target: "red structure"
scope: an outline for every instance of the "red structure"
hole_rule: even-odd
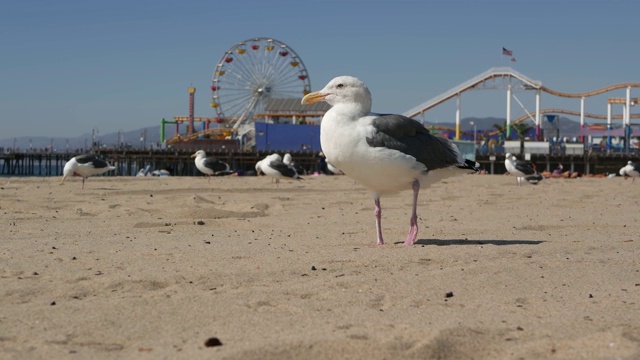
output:
[[[189,93],[189,126],[188,133],[189,135],[193,135],[194,131],[194,99],[195,95],[196,89],[197,88],[191,87],[188,89]]]

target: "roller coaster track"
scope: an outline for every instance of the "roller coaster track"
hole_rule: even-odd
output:
[[[595,90],[581,93],[570,93],[553,90],[543,86],[541,82],[533,80],[509,67],[502,67],[498,68],[492,68],[457,86],[403,113],[403,115],[413,118],[434,107],[469,90],[480,89],[482,84],[486,87],[489,81],[497,81],[502,80],[502,89],[505,85],[512,86],[511,79],[515,79],[521,83],[521,88],[525,90],[539,90],[555,96],[569,98],[579,98],[595,96],[615,90],[627,88],[640,88],[640,83],[636,82],[622,83],[616,84]],[[554,111],[560,113],[580,116],[580,112],[558,109],[547,110],[546,114]],[[606,119],[605,116],[590,114],[584,114],[584,116],[596,119]],[[620,118],[620,116],[614,116],[613,119]],[[519,119],[513,122],[523,121],[523,119]],[[638,118],[632,114],[631,118]],[[522,118],[528,118],[527,114]]]
[[[541,115],[550,113],[555,114],[561,113],[560,114],[580,116],[580,112],[576,111],[556,108],[552,108],[548,109],[541,109],[540,113]],[[428,128],[430,129],[442,131],[455,132],[455,128],[441,125],[435,125]],[[536,116],[536,112],[532,112],[534,113],[524,115],[512,121],[512,124],[516,124]],[[584,113],[585,117],[596,119],[606,120],[608,116],[589,113]],[[486,133],[490,136],[499,134],[499,130],[495,129]],[[619,120],[623,119],[623,115],[612,115],[612,120]],[[640,113],[638,114],[631,114],[630,117],[636,119],[640,118]],[[471,131],[465,131],[463,132],[469,134]]]
[[[570,98],[578,98],[595,96],[615,90],[627,88],[631,87],[634,88],[640,88],[640,83],[633,82],[629,83],[621,83],[612,85],[599,89],[591,91],[580,93],[567,93],[554,90],[548,88],[544,86],[540,86],[540,90],[555,96]]]

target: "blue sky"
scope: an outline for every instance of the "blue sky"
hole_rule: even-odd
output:
[[[622,82],[640,82],[640,45],[637,40],[640,2],[633,0],[550,0],[531,1],[511,0],[418,0],[198,1],[133,0],[97,1],[3,1],[0,8],[0,138],[19,136],[76,136],[98,128],[101,134],[160,124],[160,119],[188,113],[187,87],[196,86],[196,115],[213,117],[216,113],[209,107],[211,78],[216,64],[227,50],[240,41],[257,37],[272,37],[289,45],[302,59],[310,75],[312,90],[319,90],[336,75],[353,75],[366,82],[374,95],[373,111],[387,113],[401,113],[493,67],[509,66],[552,89],[569,92],[583,92]],[[462,98],[462,116],[505,116],[506,96],[504,91],[488,90],[469,93]],[[543,108],[560,106],[579,111],[579,101],[558,99],[543,94]],[[455,107],[453,103],[427,114],[427,120],[453,121]],[[587,101],[587,111],[606,114],[605,97]],[[522,94],[520,100],[530,112],[536,108],[533,95]],[[500,53],[503,46],[513,50],[516,62],[511,62]],[[521,116],[523,109],[512,110],[512,117]],[[632,97],[640,97],[640,90],[633,90]],[[619,93],[607,96],[625,96]]]

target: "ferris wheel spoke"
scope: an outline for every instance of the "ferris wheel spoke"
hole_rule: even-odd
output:
[[[255,75],[251,70],[243,61],[239,62],[238,61],[237,68],[237,72],[236,72],[242,80],[243,81],[252,83],[256,81],[255,79],[256,79]]]
[[[279,76],[283,76],[283,74],[286,74],[288,70],[287,66],[290,66],[288,60],[283,57],[281,57],[278,61],[274,63],[272,67],[268,71],[271,77],[272,78],[276,78]]]
[[[299,75],[296,73],[289,77],[285,77],[279,78],[275,84],[279,87],[288,88],[297,88],[301,87],[299,85],[301,81],[297,76]]]
[[[237,71],[234,69],[232,69],[229,74],[225,74],[225,76],[228,76],[226,80],[230,83],[235,84],[237,85],[235,86],[243,86],[243,85],[248,88],[246,85],[251,83],[251,76],[247,74],[246,74],[242,71]]]

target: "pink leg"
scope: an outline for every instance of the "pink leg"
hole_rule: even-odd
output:
[[[405,241],[404,245],[413,245],[417,237],[418,232],[417,217],[417,204],[418,196],[420,188],[420,182],[416,179],[413,184],[412,189],[413,187],[413,199],[412,214],[410,220],[410,228]]]
[[[377,245],[383,245],[384,243],[381,227],[381,209],[379,197],[376,196],[374,199],[375,207],[374,213],[376,221],[377,237]]]
[[[82,185],[81,189],[84,189],[85,177],[82,177]]]

